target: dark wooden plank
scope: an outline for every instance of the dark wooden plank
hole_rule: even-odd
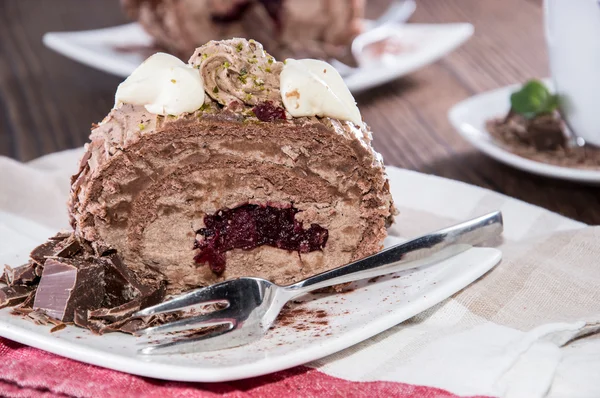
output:
[[[125,18],[121,15],[117,1],[52,1],[8,0],[0,3],[0,94],[3,105],[0,115],[5,120],[0,126],[8,126],[0,131],[0,154],[26,160],[54,151],[83,145],[87,138],[91,123],[101,120],[112,105],[115,89],[120,79],[81,65],[49,50],[41,42],[43,34],[48,31],[79,30],[103,27],[125,22]]]
[[[589,223],[600,224],[600,188],[534,176],[497,163],[476,151],[453,130],[447,119],[447,111],[456,103],[476,93],[525,80],[531,77],[549,75],[543,29],[542,0],[420,0],[412,22],[433,23],[472,22],[475,27],[475,35],[469,42],[439,62],[424,68],[407,77],[360,94],[357,98],[364,117],[374,131],[374,144],[389,164],[459,180],[497,191]],[[92,29],[126,23],[117,0],[2,0],[0,4],[0,154],[26,160],[55,151],[80,146],[87,140],[90,124],[101,120],[112,107],[115,89],[121,79],[79,64],[55,53],[43,46],[41,38],[48,31]],[[374,18],[383,11],[390,0],[368,0],[367,17]]]

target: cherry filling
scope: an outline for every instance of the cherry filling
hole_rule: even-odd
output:
[[[223,273],[226,265],[225,252],[237,248],[247,250],[263,245],[267,245],[291,251],[306,253],[322,249],[326,244],[328,237],[328,230],[316,224],[312,224],[308,229],[303,229],[303,223],[295,219],[295,214],[300,211],[294,207],[284,208],[247,204],[230,210],[222,210],[213,215],[206,215],[204,219],[205,227],[196,231],[197,235],[193,249],[200,249],[194,258],[196,263],[201,264],[207,263],[212,271],[218,275]]]
[[[286,116],[284,108],[279,106],[275,106],[271,101],[266,101],[261,103],[254,106],[252,110],[255,115],[260,121],[267,122],[271,122],[278,119],[285,120]]]

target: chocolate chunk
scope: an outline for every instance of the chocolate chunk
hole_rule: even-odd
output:
[[[566,147],[568,139],[563,130],[563,123],[557,113],[540,115],[532,119],[527,119],[521,115],[511,111],[503,120],[488,121],[487,126],[488,130],[494,136],[511,145],[521,145],[531,147],[538,151],[552,151]]]
[[[577,169],[597,169],[600,164],[600,150],[589,146],[582,147],[569,142],[574,138],[569,136],[559,113],[540,115],[532,119],[527,119],[520,115],[511,112],[504,118],[491,119],[486,122],[486,128],[492,138],[514,154],[539,162]]]
[[[73,234],[72,232],[62,231],[63,232],[59,232],[54,236],[49,238],[49,240],[53,240],[62,241],[72,236]]]
[[[45,260],[43,273],[37,291],[33,306],[34,310],[41,310],[51,317],[66,322],[73,322],[75,309],[82,308],[87,310],[99,308],[102,303],[105,291],[104,286],[104,264],[97,259],[92,258],[84,259],[73,258],[73,259],[58,258]]]
[[[85,255],[93,253],[92,248],[76,240],[72,234],[58,234],[33,250],[31,254],[31,261],[27,264],[14,269],[8,266],[0,280],[10,285],[0,290],[0,307],[20,304],[13,312],[24,316],[39,324],[72,322],[95,333],[101,333],[120,330],[130,334],[150,323],[155,324],[165,317],[131,318],[133,314],[139,310],[158,303],[164,299],[166,292],[166,283],[155,279],[151,276],[139,277],[123,264],[114,251],[105,251],[103,257]]]
[[[79,308],[74,311],[74,321],[75,325],[88,329],[94,333],[99,334],[104,325],[101,321],[95,320],[90,320],[87,315],[88,311],[82,308]]]
[[[88,326],[87,327],[88,322],[87,311],[82,309],[76,309],[74,312],[74,324],[83,328],[87,328]]]
[[[162,302],[165,297],[166,293],[166,281],[161,281],[158,285],[153,287],[147,286],[143,289],[141,300],[142,301],[141,306],[142,309]]]
[[[79,242],[73,237],[72,237],[64,241],[60,244],[54,256],[70,258],[74,256],[81,251],[82,248]]]
[[[35,273],[38,278],[41,278],[43,271],[43,264],[37,264],[36,262],[36,266],[34,270]],[[38,282],[39,284],[39,279]]]
[[[166,285],[163,283],[153,288],[147,287],[143,287],[141,296],[127,303],[111,308],[102,308],[88,312],[88,317],[92,319],[101,319],[112,323],[120,321],[130,317],[136,312],[142,309],[160,303],[164,297],[166,290]]]
[[[51,238],[45,243],[37,247],[31,252],[30,257],[34,262],[41,266],[42,266],[48,257],[62,257],[69,258],[74,256],[82,250],[82,246],[74,236],[73,234],[60,233]]]
[[[105,297],[102,306],[108,308],[117,307],[129,302],[142,294],[144,287],[139,281],[137,277],[124,265],[115,253],[102,259],[105,266]]]
[[[41,266],[43,266],[45,262],[47,257],[53,257],[56,251],[60,244],[63,240],[54,239],[50,239],[50,240],[39,246],[38,246],[30,253],[30,257],[33,261]]]
[[[26,300],[30,294],[35,288],[34,286],[7,286],[0,289],[0,308],[14,306]]]
[[[91,242],[90,249],[94,252],[97,257],[108,256],[116,252],[115,251],[114,249],[98,242]]]
[[[15,268],[6,265],[3,276],[3,282],[9,286],[18,285],[29,285],[37,283],[39,276],[35,274],[36,264],[31,261],[29,263],[19,267]]]
[[[20,309],[33,309],[33,305],[35,298],[37,287],[38,286],[33,286],[36,288],[29,295],[18,307]]]
[[[566,146],[567,142],[566,136],[563,132],[562,124],[560,120],[552,115],[542,115],[533,119],[528,123],[527,130],[528,142],[538,150],[542,151],[547,150],[554,150]]]

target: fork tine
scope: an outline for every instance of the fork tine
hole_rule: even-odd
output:
[[[191,291],[185,294],[176,297],[172,299],[141,310],[132,315],[135,317],[147,316],[180,310],[193,305],[204,305],[213,304],[219,302],[228,301],[225,296],[228,289],[226,285],[228,282],[223,282],[203,288]]]
[[[231,312],[226,308],[209,313],[197,316],[188,317],[171,322],[160,325],[139,330],[134,333],[139,336],[160,333],[187,331],[198,328],[213,326],[229,323],[233,325],[236,321],[230,316]]]
[[[238,329],[233,327],[221,329],[201,336],[167,342],[145,347],[138,350],[138,354],[145,355],[198,352],[209,351],[213,351],[235,347],[253,342],[260,339],[263,333],[249,334],[244,328]]]

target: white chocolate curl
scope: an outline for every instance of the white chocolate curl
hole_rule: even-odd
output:
[[[161,115],[177,115],[194,112],[203,105],[205,96],[203,80],[198,70],[171,55],[163,53],[156,53],[147,59],[123,82],[119,85],[115,97],[115,107],[122,103],[138,105],[143,105],[149,113]]]
[[[294,117],[311,116],[325,116],[342,120],[348,120],[358,125],[362,124],[362,117],[353,97],[339,73],[327,62],[311,59],[296,60],[292,59],[287,59],[280,76],[281,95],[283,103],[287,111]]]

